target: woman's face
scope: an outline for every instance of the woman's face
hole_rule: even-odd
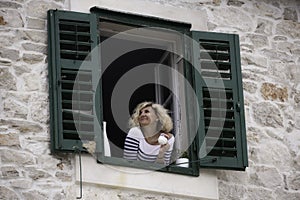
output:
[[[140,110],[139,116],[138,119],[140,126],[145,126],[150,124],[157,120],[158,118],[155,113],[154,109],[150,106],[149,106],[147,107],[146,107]]]

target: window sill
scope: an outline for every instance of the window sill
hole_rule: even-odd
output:
[[[195,177],[180,175],[166,173],[132,168],[100,164],[90,155],[82,155],[81,159],[82,169],[82,179],[83,183],[125,188],[132,189],[142,190],[150,192],[155,192],[171,194],[180,196],[193,197],[209,200],[214,200],[218,199],[218,186],[217,177],[214,171],[210,171],[201,169],[199,177]],[[76,181],[80,182],[79,158],[80,157],[76,156]]]

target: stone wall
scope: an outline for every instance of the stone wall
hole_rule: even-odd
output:
[[[218,170],[220,199],[300,199],[300,49],[300,2],[295,0],[144,0],[154,3],[205,11],[207,13],[209,30],[240,34],[243,79],[245,102],[249,161],[249,167],[246,172],[226,171]],[[0,5],[0,136],[0,199],[75,199],[78,192],[78,185],[75,185],[74,168],[74,159],[72,155],[50,155],[49,144],[49,117],[48,102],[46,13],[49,8],[68,9],[69,2],[62,0],[1,0]],[[131,191],[102,187],[98,189],[102,197],[107,197],[111,199],[165,199],[157,194],[145,194],[139,191]],[[180,199],[169,195],[168,199]],[[91,199],[100,197],[86,196]]]
[[[22,0],[2,0],[0,3],[0,118],[0,199],[34,199],[38,200],[43,199],[64,199],[66,187],[74,184],[73,168],[71,163],[72,157],[63,155],[59,156],[54,156],[50,155],[49,142],[49,123],[47,65],[47,48],[46,15],[47,10],[51,8],[65,8],[64,1]]]

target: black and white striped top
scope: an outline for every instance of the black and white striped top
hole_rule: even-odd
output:
[[[130,129],[126,138],[124,148],[124,158],[130,160],[137,160],[151,162],[155,162],[157,158],[157,156],[161,147],[161,145],[152,145],[146,142],[142,132],[139,127],[135,127]],[[174,137],[171,137],[168,141],[168,142],[170,146],[169,150],[165,152],[164,159],[164,161],[165,165],[169,165],[174,142]]]

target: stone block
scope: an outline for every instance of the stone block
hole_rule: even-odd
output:
[[[264,81],[265,76],[264,76],[261,74],[257,74],[251,71],[245,70],[241,72],[243,73],[242,74],[243,80],[251,80],[257,82]]]
[[[4,113],[6,117],[14,118],[18,118],[27,119],[28,111],[28,109],[26,105],[23,105],[19,102],[15,100],[10,99],[6,99],[4,102],[3,110],[5,111]]]
[[[24,27],[24,23],[22,19],[21,14],[17,11],[19,10],[2,10],[4,9],[0,10],[0,16],[2,16],[2,25],[6,27],[20,28]]]
[[[289,188],[295,190],[299,190],[300,193],[300,172],[293,172],[288,175],[290,176],[287,176],[287,183]]]
[[[286,21],[281,21],[281,22],[277,24],[276,29],[276,34],[286,36],[284,37],[288,37],[292,39],[296,39],[300,38],[300,31],[299,33],[300,27],[300,23],[295,22],[288,20]]]
[[[24,43],[23,42],[22,47],[25,49],[23,50],[32,51],[38,52],[43,54],[47,54],[47,46],[43,44],[39,44],[28,42]]]
[[[0,51],[0,56],[3,58],[10,59],[8,60],[16,61],[20,58],[19,53],[20,55],[19,50],[4,48],[3,47]]]
[[[250,171],[250,183],[259,187],[263,187],[265,188],[272,189],[278,187],[282,187],[284,182],[283,181],[283,177],[276,168],[272,167],[270,167],[259,165],[261,166],[254,166],[249,169]]]
[[[11,180],[10,183],[11,187],[15,188],[26,189],[30,189],[32,187],[33,183],[33,181],[28,179],[14,179],[16,180]]]
[[[32,190],[30,191],[26,191],[22,192],[22,196],[25,197],[22,199],[27,200],[47,200],[52,199],[48,197],[52,194],[50,192],[46,193],[36,190]]]
[[[250,11],[255,14],[264,17],[270,17],[274,19],[279,19],[283,16],[282,15],[281,9],[271,4],[267,4],[260,1],[261,2],[257,2],[253,3],[253,7]]]
[[[269,63],[269,74],[274,77],[274,79],[279,81],[281,82],[285,82],[290,79],[291,79],[293,75],[292,76],[291,71],[289,65],[281,60],[271,60]]]
[[[47,123],[49,120],[49,112],[48,108],[49,102],[48,95],[42,94],[35,94],[31,96],[31,118],[35,121],[42,123]]]
[[[276,189],[274,193],[276,200],[278,199],[279,200],[279,199],[286,200],[299,200],[300,198],[300,193],[299,191],[295,191],[285,190],[281,188],[277,189]]]
[[[227,199],[234,200],[238,200],[245,199],[247,192],[247,190],[245,186],[243,185],[227,183],[227,182],[220,181],[219,184],[219,194],[220,200],[229,200]]]
[[[26,150],[27,150],[33,154],[33,155],[37,155],[39,156],[43,154],[46,154],[48,152],[49,148],[48,142],[44,142],[44,143],[40,141],[39,142],[27,140],[23,140],[22,143],[21,147]]]
[[[300,152],[300,132],[297,130],[294,131],[290,133],[286,134],[285,133],[285,137],[284,141],[288,147],[291,152],[292,152],[294,156],[297,155],[298,152]]]
[[[278,51],[283,52],[287,52],[287,53],[296,57],[296,56],[300,56],[300,49],[299,51],[300,45],[294,43],[283,41],[281,41],[276,43],[277,49]]]
[[[262,141],[270,139],[270,137],[265,133],[266,132],[258,128],[252,126],[248,126],[247,131],[247,141],[248,141],[254,145],[257,146],[255,145],[260,145]]]
[[[16,193],[16,192],[6,186],[2,185],[0,185],[0,199],[7,200],[18,200],[20,199]]]
[[[38,124],[33,122],[21,120],[12,120],[0,119],[0,126],[3,125],[5,125],[9,127],[10,128],[14,129],[19,130],[21,134],[27,133],[29,132],[34,133],[38,133],[43,131],[43,127],[42,127]]]
[[[23,104],[27,105],[30,97],[32,95],[28,93],[21,93],[13,91],[7,91],[9,92],[5,92],[1,93],[1,95],[3,100],[9,99],[13,99],[18,102],[22,104]]]
[[[247,53],[243,53],[242,56],[242,65],[253,65],[258,67],[267,68],[267,59],[265,57],[261,56],[259,56]]]
[[[219,27],[228,27],[235,28],[239,30],[247,32],[247,31],[251,31],[255,26],[253,21],[250,16],[245,13],[246,12],[241,12],[241,10],[237,8],[231,7],[229,7],[225,9],[223,8],[217,8],[212,10],[212,13],[208,14],[211,16],[210,21],[210,22],[215,24]]]
[[[19,137],[18,133],[10,132],[8,133],[0,134],[0,146],[19,146],[20,144]]]
[[[292,156],[288,148],[283,142],[274,140],[275,139],[270,138],[262,140],[258,146],[255,146],[258,148],[252,149],[256,152],[251,154],[251,159],[255,161],[256,164],[262,164],[276,166],[276,168],[282,172],[287,172],[291,169],[293,165]]]
[[[272,29],[274,25],[274,23],[272,21],[260,18],[258,19],[257,20],[257,24],[255,32],[258,33],[266,35],[271,35],[272,33]]]
[[[230,6],[235,6],[240,7],[246,3],[244,1],[234,0],[228,0],[227,5]]]
[[[39,74],[33,73],[29,73],[31,74],[25,74],[23,77],[25,84],[25,90],[28,91],[37,91],[39,90],[41,86],[40,85],[41,79]],[[35,61],[30,61],[33,62]]]
[[[9,29],[0,29],[0,33],[1,37],[0,44],[1,47],[8,47],[12,46],[14,42],[15,37],[16,36],[12,33],[15,32]],[[4,20],[4,18],[0,16],[0,25],[1,27],[1,23],[7,23]]]
[[[50,9],[58,9],[62,8],[62,6],[57,4],[53,1],[52,2],[48,2],[43,0],[34,0],[36,1],[31,1],[27,3],[26,8],[26,13],[28,13],[28,16],[36,18],[45,19],[46,19],[47,11]]]
[[[268,37],[260,34],[247,34],[246,37],[248,38],[255,49],[264,47],[268,47],[269,45]]]
[[[288,91],[287,87],[280,87],[277,85],[270,83],[263,83],[261,87],[260,91],[262,95],[265,100],[281,100],[279,101],[284,102],[288,100]]]
[[[36,161],[33,155],[27,152],[25,152],[21,150],[3,149],[0,150],[1,159],[2,163],[17,164],[15,165],[22,166],[27,165],[31,165],[36,163]]]
[[[259,124],[263,125],[264,126],[278,128],[283,127],[283,118],[279,109],[274,105],[270,103],[266,102],[262,102],[260,103],[255,103],[252,105],[253,115],[254,120]]]
[[[229,183],[239,184],[243,185],[247,184],[249,180],[248,173],[245,171],[228,171],[218,170],[217,173],[218,180],[223,181]]]
[[[14,90],[18,89],[16,87],[16,79],[9,70],[10,69],[4,68],[0,68],[0,89],[10,90]]]
[[[46,21],[43,19],[38,19],[34,18],[28,17],[26,19],[27,24],[27,28],[30,29],[45,30],[46,26]]]
[[[40,30],[30,30],[26,29],[25,31],[20,33],[20,35],[24,34],[23,38],[24,36],[27,39],[37,43],[41,43],[46,44],[47,42],[47,32],[43,30],[42,31]]]
[[[257,84],[253,82],[248,81],[244,81],[243,83],[243,87],[244,91],[254,94],[257,90]]]
[[[14,70],[15,70],[15,74],[18,76],[20,76],[25,73],[29,73],[31,70],[28,66],[24,65],[17,65],[17,64],[13,66]]]
[[[56,177],[62,181],[64,182],[68,182],[72,181],[72,175],[68,173],[59,171],[55,173],[55,177]]]
[[[245,199],[250,200],[277,200],[274,198],[273,191],[272,189],[268,189],[260,187],[248,187],[247,190],[247,198]]]
[[[28,167],[24,169],[26,169],[26,172],[28,172],[28,176],[34,180],[34,181],[42,179],[45,179],[51,177],[51,175],[47,172],[43,170],[32,167]]]
[[[45,55],[41,54],[34,54],[24,53],[23,56],[23,61],[29,64],[35,64],[40,62],[44,60],[45,59]]]
[[[66,195],[63,190],[58,192],[57,192],[53,194],[53,200],[59,200],[66,199],[65,196]]]
[[[65,159],[61,159],[53,157],[49,155],[44,155],[46,154],[39,156],[38,161],[39,165],[45,170],[72,170],[72,166],[70,161],[66,161]]]
[[[289,8],[284,8],[284,11],[283,16],[284,20],[291,20],[295,22],[298,22],[297,8],[293,7],[287,7]]]
[[[294,57],[290,54],[286,52],[275,51],[277,50],[275,49],[269,49],[268,48],[261,50],[261,53],[265,56],[271,60],[276,60],[280,61],[279,60],[283,62],[288,63],[294,62]]]
[[[4,166],[6,167],[2,167],[0,168],[1,174],[1,178],[6,179],[15,178],[20,176],[20,175],[18,171],[15,167],[11,166]]]
[[[22,5],[21,4],[17,2],[13,2],[9,0],[2,0],[0,3],[0,8],[7,8],[14,9],[18,9],[22,8]]]

